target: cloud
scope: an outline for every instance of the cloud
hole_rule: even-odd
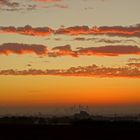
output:
[[[94,41],[96,43],[103,43],[101,42],[110,44],[119,43],[124,43],[128,42],[137,43],[136,41],[131,39],[123,40],[107,39],[103,38],[90,38],[80,37],[76,37],[72,40],[77,41]]]
[[[126,65],[133,67],[140,68],[140,63],[129,63]]]
[[[74,57],[83,56],[81,55],[90,56],[111,56],[128,55],[132,54],[139,55],[140,55],[140,48],[138,46],[124,45],[112,45],[104,46],[94,47],[84,48],[80,47],[76,49],[78,50],[72,50],[70,45],[64,45],[66,46],[62,46],[54,47],[52,50],[54,51],[50,52],[49,53],[49,57],[68,56],[66,55],[69,55]]]
[[[58,29],[52,29],[48,27],[37,27],[35,28],[29,25],[27,25],[23,27],[12,27],[14,26],[5,27],[1,26],[0,28],[0,32],[11,33],[15,33],[27,35],[41,36],[45,36],[53,34],[56,35],[60,35],[58,34],[65,35],[104,35],[111,36],[128,37],[140,37],[140,24],[138,24],[134,26],[127,26],[129,27],[121,26],[107,26],[95,27],[90,28],[87,26],[80,26],[66,27],[68,28],[62,27]],[[63,8],[67,8],[67,6],[63,5],[56,4],[56,5],[47,6],[47,8],[52,7]],[[32,9],[33,8],[31,4],[30,9]],[[102,40],[105,41],[107,40]]]
[[[140,58],[130,58],[129,57],[128,62],[140,62]]]
[[[0,0],[0,5],[7,6],[13,8],[18,7],[20,4],[16,2],[10,2],[10,0]]]
[[[35,69],[23,70],[15,70],[11,69],[7,70],[0,70],[0,75],[41,75],[48,76],[46,75],[59,76],[71,76],[94,77],[106,77],[111,78],[115,77],[135,78],[140,78],[140,69],[138,68],[131,68],[130,66],[126,67],[120,67],[116,68],[110,67],[98,66],[94,64],[89,66],[85,66],[81,67],[81,66],[76,67],[72,67],[68,69],[55,69],[39,70]]]
[[[67,5],[57,4],[51,6],[54,7],[62,9],[67,9],[69,7]]]
[[[20,54],[18,55],[25,54],[32,54],[41,55],[45,55],[47,54],[47,50],[46,46],[42,45],[30,44],[26,44],[10,43],[7,43],[0,45],[0,54],[6,55],[15,54]]]
[[[11,33],[24,35],[39,36],[48,36],[52,34],[53,32],[53,30],[51,28],[47,27],[33,27],[29,25],[27,25],[23,27],[16,27],[12,26],[6,27],[0,26],[0,33]]]
[[[24,1],[16,2],[11,2],[11,0],[0,0],[0,10],[3,11],[30,11],[40,9],[53,8],[64,9],[68,8],[68,6],[60,3],[56,3],[58,2],[60,2],[63,0],[32,0],[26,1],[26,4]],[[43,5],[46,3],[48,5]],[[42,3],[42,5],[39,4]],[[33,2],[35,3],[30,3]]]
[[[20,8],[18,7],[20,7],[20,3],[16,2],[12,2],[9,0],[0,0],[0,10],[10,11],[14,11],[22,9]]]
[[[11,0],[0,0],[0,10],[3,11],[15,11],[28,10],[28,11],[31,10],[35,10],[37,7],[37,5],[33,4],[22,4],[22,2],[18,3],[20,2],[11,2]]]
[[[59,4],[52,4],[54,5],[41,6],[41,8],[56,8],[63,9],[67,9],[69,7],[67,5]]]
[[[61,28],[57,30],[56,30],[55,34],[63,34],[72,35],[76,35],[87,34],[89,31],[90,30],[88,26],[74,26],[72,27],[65,28]]]
[[[55,3],[57,2],[61,2],[61,0],[33,0],[31,1],[38,2],[47,3],[47,4],[49,3],[51,4],[47,5],[40,5],[37,3],[30,4],[30,0],[28,3],[20,2],[21,3],[17,2],[12,2],[9,0],[0,0],[0,10],[3,11],[29,11],[39,9],[54,8],[65,9],[69,7],[66,5]],[[53,6],[51,3],[54,3]]]
[[[28,67],[29,67],[33,66],[30,64],[25,65]]]
[[[114,36],[129,37],[140,37],[140,24],[138,24],[134,26],[127,26],[129,27],[121,26],[102,26],[98,27],[94,26],[95,27],[90,28],[87,26],[76,26],[64,28],[60,28],[54,33],[58,34],[73,35],[103,35]]]
[[[121,45],[117,45],[111,46],[112,45],[108,46],[95,47],[85,48],[78,48],[78,52],[77,50],[78,55],[97,55],[112,56],[127,55],[133,54],[140,55],[140,48],[137,46],[133,46],[129,45],[131,46]]]
[[[77,57],[78,56],[76,51],[74,51],[72,50],[70,45],[67,45],[63,46],[59,46],[52,48],[52,52],[49,52],[48,56],[49,54],[49,57],[55,57],[62,56],[66,56],[71,55],[69,56]]]
[[[87,41],[87,39],[83,37],[77,37],[72,40],[79,41]]]
[[[70,45],[58,46],[52,48],[52,49],[49,50],[48,51],[46,46],[39,44],[29,44],[11,43],[5,43],[1,45],[0,46],[0,54],[6,54],[4,55],[15,54],[27,54],[33,53],[42,57],[43,56],[53,57],[68,56],[76,57],[83,56],[111,56],[128,55],[132,54],[139,55],[140,55],[140,48],[137,46],[116,45],[112,46],[104,46],[94,47],[84,48],[80,47],[75,50],[72,50],[72,48]]]
[[[55,41],[61,41],[63,39],[59,38],[54,38]]]
[[[52,50],[56,50],[65,51],[72,51],[71,48],[71,46],[69,45],[66,45],[62,46],[58,46],[53,48]]]

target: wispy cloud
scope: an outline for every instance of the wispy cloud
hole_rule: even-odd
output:
[[[0,10],[8,10],[6,11],[10,10],[8,11],[12,10],[10,11],[14,10],[13,11],[15,10],[19,10],[20,9],[19,6],[20,8],[20,3],[16,2],[12,2],[9,0],[0,0]]]
[[[140,62],[140,58],[130,58],[129,57],[128,62]]]
[[[55,4],[51,5],[43,6],[38,6],[38,8],[45,8],[43,9],[54,8],[63,9],[67,9],[69,7],[67,5],[61,4]]]
[[[17,7],[20,5],[18,2],[12,2],[9,0],[0,0],[0,5],[2,5],[7,6],[12,8]]]
[[[24,4],[20,1],[21,2],[17,1],[19,2],[15,1],[17,2],[13,2],[10,0],[0,0],[0,10],[3,11],[20,11],[27,10],[27,11],[31,10],[35,10],[37,6],[36,4],[32,4],[28,3]]]
[[[123,43],[130,42],[138,44],[137,43],[136,41],[131,39],[123,40],[122,40],[117,39],[119,40],[115,39],[117,40],[113,39],[97,38],[90,38],[80,37],[76,37],[72,40],[77,41],[94,41],[96,43],[103,43],[101,42],[110,44],[119,43]]]

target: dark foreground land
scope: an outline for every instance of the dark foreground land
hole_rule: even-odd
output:
[[[77,113],[71,116],[55,117],[56,116],[50,117],[39,117],[32,116],[28,117],[24,116],[14,116],[8,117],[10,116],[1,117],[0,120],[0,140],[22,140],[20,139],[29,140],[35,139],[42,140],[95,140],[130,140],[140,140],[140,115],[136,116],[126,116],[122,117],[116,116],[112,117],[96,116],[89,115],[87,112],[83,111],[79,112],[81,113]]]
[[[22,125],[12,125],[0,125],[0,140],[7,140],[5,139],[12,140],[10,139],[18,140],[22,139],[27,140],[35,139],[42,140],[55,140],[53,139],[62,140],[97,140],[99,139],[104,140],[108,139],[115,140],[129,140],[127,139],[136,140],[140,140],[140,123],[130,122],[107,122],[101,121],[103,122],[98,121],[100,122],[92,122],[91,124],[85,123],[79,123],[67,125]]]

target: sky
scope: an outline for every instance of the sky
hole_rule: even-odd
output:
[[[79,105],[92,107],[95,112],[102,113],[140,113],[140,27],[140,21],[139,17],[140,9],[139,7],[140,1],[138,0],[58,0],[0,0],[0,114],[7,113],[23,113],[28,112],[28,109],[33,112],[37,112],[41,110],[59,107],[59,109],[63,109],[64,107],[79,106]]]

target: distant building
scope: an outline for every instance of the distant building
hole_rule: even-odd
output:
[[[74,118],[79,119],[89,119],[90,118],[90,114],[89,114],[85,111],[81,111],[78,113],[74,114]]]

